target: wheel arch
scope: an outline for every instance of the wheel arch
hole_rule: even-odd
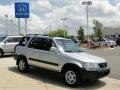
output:
[[[2,48],[0,48],[0,49],[2,52],[3,55],[4,53],[4,52]]]
[[[17,59],[16,65],[18,65],[19,60],[22,59],[26,60],[27,62],[27,59],[25,55],[19,55]]]
[[[69,68],[76,68],[79,72],[81,67],[79,65],[72,63],[67,63],[65,64],[64,64],[61,70],[62,75],[66,69]]]

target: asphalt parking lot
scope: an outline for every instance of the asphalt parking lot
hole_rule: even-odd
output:
[[[109,77],[113,78],[118,79],[120,80],[120,47],[114,47],[116,48],[111,48],[97,49],[83,49],[83,51],[89,52],[91,54],[99,56],[106,59],[108,63],[108,65],[109,65],[111,69],[111,73],[110,73]]]
[[[44,70],[37,68],[31,68],[29,72],[27,73],[21,73],[19,72],[15,63],[15,60],[10,56],[6,56],[2,58],[0,58],[0,90],[58,90],[56,89],[61,90],[113,90],[114,87],[116,90],[120,90],[120,81],[118,80],[106,77],[94,83],[90,83],[88,82],[82,83],[79,87],[75,88],[70,88],[64,85],[62,80],[61,79],[61,78],[58,73],[52,72],[45,70]]]

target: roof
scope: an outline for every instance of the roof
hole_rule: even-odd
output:
[[[44,38],[57,39],[65,39],[70,40],[68,38],[58,37],[52,37],[48,35],[36,34],[28,34],[27,37],[40,37]]]

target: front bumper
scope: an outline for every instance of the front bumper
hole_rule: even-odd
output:
[[[18,55],[16,54],[13,55],[13,56],[16,61],[18,59]]]
[[[82,69],[81,72],[81,78],[83,79],[90,80],[94,80],[99,79],[106,76],[110,73],[110,68],[104,68],[106,69],[93,70],[88,70]]]

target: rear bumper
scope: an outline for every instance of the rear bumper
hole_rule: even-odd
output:
[[[93,80],[99,79],[106,76],[110,73],[110,68],[105,68],[107,69],[94,70],[88,70],[82,69],[81,72],[81,77],[82,79]]]

